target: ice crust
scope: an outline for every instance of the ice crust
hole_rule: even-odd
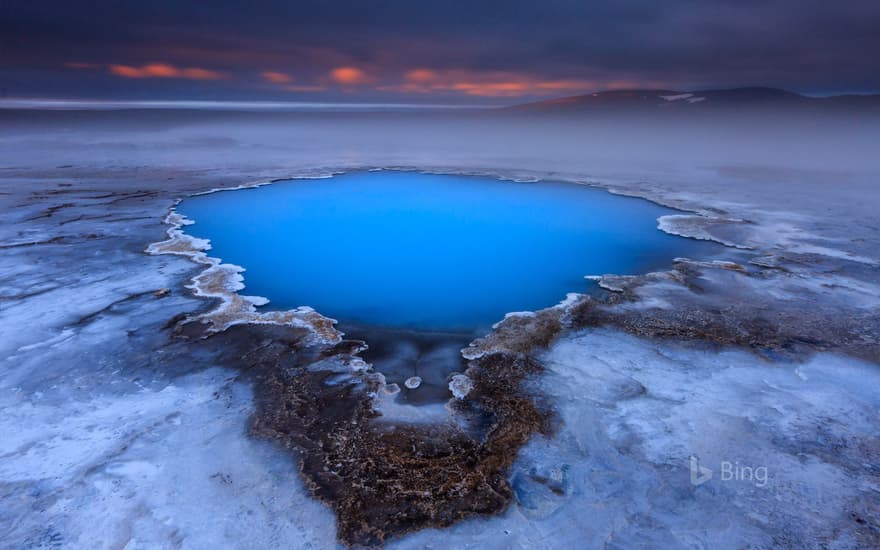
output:
[[[232,264],[222,263],[221,259],[207,256],[211,244],[206,240],[186,235],[181,227],[193,223],[174,210],[165,217],[165,223],[171,225],[167,240],[150,244],[146,249],[147,253],[156,255],[173,254],[185,256],[207,268],[197,275],[188,286],[196,296],[219,299],[219,303],[214,309],[189,319],[211,325],[207,333],[221,332],[234,325],[246,323],[287,325],[305,328],[311,331],[316,339],[323,342],[334,343],[341,340],[341,334],[333,328],[335,320],[321,316],[312,307],[302,306],[292,310],[260,312],[255,307],[267,304],[269,300],[265,297],[240,295],[238,291],[244,289],[242,273],[245,268]]]
[[[0,451],[4,456],[0,469],[8,501],[0,518],[4,526],[3,540],[17,547],[109,548],[234,547],[246,542],[256,547],[325,545],[335,537],[332,513],[306,496],[288,458],[278,456],[268,445],[246,437],[246,422],[252,406],[250,388],[234,381],[235,372],[209,370],[179,380],[162,388],[75,398],[63,393],[28,399],[19,393],[4,393],[0,426],[5,434]]]
[[[880,407],[880,371],[873,365],[830,354],[820,354],[803,363],[771,363],[749,353],[730,349],[716,350],[654,342],[606,330],[578,332],[558,341],[541,359],[550,372],[535,382],[558,408],[563,428],[553,439],[535,438],[522,452],[511,473],[517,502],[503,518],[470,521],[441,532],[419,532],[393,548],[419,548],[442,536],[446,547],[512,548],[683,547],[730,548],[782,546],[855,548],[866,543],[851,533],[854,518],[876,513],[878,458],[876,424]],[[722,460],[741,466],[767,467],[766,482],[722,478]],[[712,479],[695,487],[690,481],[689,458],[693,455],[715,472]]]
[[[460,400],[465,399],[473,388],[473,382],[469,377],[463,374],[454,374],[449,383],[449,389],[454,398]]]
[[[737,245],[736,265],[762,271],[755,278],[714,263],[693,262],[701,288],[693,292],[663,273],[638,290],[631,308],[673,308],[687,292],[710,304],[718,294],[759,295],[809,308],[817,297],[849,314],[867,315],[879,308],[876,119],[775,121],[735,119],[668,126],[649,120],[549,121],[367,115],[284,117],[120,113],[70,117],[64,113],[5,120],[0,135],[0,425],[0,541],[13,548],[266,547],[335,548],[334,516],[305,493],[290,455],[246,434],[253,403],[252,386],[232,371],[215,367],[220,358],[168,337],[175,315],[198,319],[217,307],[184,288],[197,275],[232,315],[214,317],[217,330],[252,314],[258,300],[239,296],[240,269],[196,261],[209,243],[184,240],[180,218],[166,217],[176,201],[189,194],[267,183],[278,177],[323,177],[342,170],[392,168],[500,176],[522,182],[551,178],[593,185],[682,209],[680,216],[657,221],[665,231]],[[878,525],[878,365],[828,353],[778,360],[736,349],[643,339],[604,329],[562,335],[541,358],[549,372],[531,382],[560,416],[559,433],[527,444],[509,475],[517,496],[505,515],[417,533],[391,544],[400,548],[742,547],[871,548]],[[448,407],[399,405],[391,394],[378,397],[380,412],[417,422],[448,422]],[[717,464],[724,459],[769,468],[768,486],[720,481]],[[716,473],[712,481],[691,486],[687,464],[693,454]],[[625,287],[626,281],[604,273],[599,281],[609,289]],[[149,245],[164,241],[166,255],[143,254]],[[574,293],[557,307],[569,308],[581,298]],[[478,358],[486,351],[473,347],[463,355]],[[867,331],[861,337],[876,345],[878,336]],[[316,319],[303,309],[294,318]]]

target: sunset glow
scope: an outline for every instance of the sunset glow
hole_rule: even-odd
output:
[[[400,71],[378,71],[376,75],[354,66],[347,65],[329,69],[324,75],[305,79],[296,79],[292,73],[266,69],[256,74],[260,79],[284,92],[305,93],[323,92],[335,87],[349,93],[353,90],[383,92],[408,95],[443,94],[448,96],[494,98],[523,97],[529,96],[542,97],[568,93],[582,93],[599,90],[629,89],[666,86],[666,82],[658,80],[616,79],[543,79],[536,75],[516,72],[478,71],[467,69],[436,69],[421,67]],[[111,75],[127,79],[180,79],[202,81],[216,81],[247,77],[252,71],[233,74],[197,67],[182,67],[166,62],[154,62],[142,65],[122,64],[109,64],[75,61],[64,62],[67,69],[86,70],[106,69]]]
[[[172,78],[196,80],[216,80],[224,78],[224,74],[220,72],[197,67],[191,67],[181,68],[165,63],[151,63],[140,67],[125,65],[119,65],[115,64],[109,65],[109,72],[114,75],[125,78],[139,79],[148,78]]]
[[[346,86],[354,86],[372,83],[374,79],[367,75],[363,70],[353,67],[346,66],[333,69],[331,72],[331,76],[332,80],[339,84]]]
[[[295,79],[290,75],[285,73],[273,71],[264,71],[261,75],[265,81],[275,84],[284,84],[292,82]]]
[[[380,89],[402,93],[418,93],[422,94],[444,92],[470,96],[487,97],[508,97],[553,95],[563,92],[577,93],[603,89],[635,88],[649,86],[662,86],[661,82],[653,81],[640,82],[633,80],[600,80],[570,79],[544,80],[532,75],[517,73],[478,72],[463,69],[442,71],[423,68],[406,71],[402,84],[386,85]]]
[[[165,99],[209,97],[279,100],[352,101],[482,104],[505,105],[513,99],[543,99],[618,89],[706,89],[748,85],[777,87],[808,94],[869,93],[880,89],[880,72],[866,52],[880,49],[880,37],[869,22],[880,19],[878,3],[856,0],[848,10],[812,0],[792,20],[791,0],[773,0],[756,9],[748,3],[726,3],[722,8],[676,0],[669,6],[638,0],[632,7],[613,2],[563,2],[559,0],[528,6],[516,2],[502,10],[492,5],[461,5],[457,2],[420,4],[398,1],[380,5],[346,2],[335,4],[270,1],[260,9],[243,11],[229,3],[208,7],[161,1],[157,6],[112,2],[84,11],[71,4],[47,0],[41,3],[15,3],[0,26],[4,37],[3,85],[7,94],[19,97],[69,94],[74,97],[139,98],[148,93]],[[52,13],[51,21],[65,21],[63,33],[45,16]],[[848,40],[835,40],[844,30]]]

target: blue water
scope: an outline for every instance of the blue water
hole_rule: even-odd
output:
[[[177,210],[196,222],[187,233],[212,240],[212,256],[245,267],[245,294],[267,296],[276,310],[306,305],[345,323],[424,330],[471,330],[485,327],[501,319],[506,312],[539,309],[556,304],[569,292],[585,292],[593,285],[583,275],[611,273],[634,274],[668,266],[675,256],[690,255],[709,245],[665,234],[657,229],[657,217],[674,212],[644,200],[616,196],[601,190],[565,183],[522,184],[486,178],[381,171],[349,174],[321,180],[293,180],[259,188],[202,195],[182,201]]]

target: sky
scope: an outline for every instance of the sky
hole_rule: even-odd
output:
[[[758,85],[780,87],[810,94],[880,91],[880,1],[876,0],[539,0],[447,0],[434,2],[411,0],[275,0],[190,2],[183,0],[96,0],[85,2],[50,0],[4,0],[0,12],[0,92],[5,97],[128,99],[258,100],[470,104],[504,104],[611,89],[652,88],[683,90]]]

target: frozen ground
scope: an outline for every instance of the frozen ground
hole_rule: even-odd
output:
[[[394,547],[519,548],[768,548],[862,548],[876,545],[877,532],[853,528],[865,522],[877,526],[880,446],[877,437],[880,373],[875,365],[823,353],[803,362],[771,362],[738,350],[707,350],[651,341],[604,330],[571,333],[541,357],[549,372],[537,383],[559,409],[563,427],[553,439],[537,438],[523,450],[511,473],[517,503],[502,519],[468,521],[445,532],[424,531]],[[690,477],[691,456],[713,472],[712,478],[695,486]]]
[[[880,541],[878,341],[880,206],[875,119],[620,121],[561,121],[403,114],[261,115],[154,113],[2,113],[0,139],[0,408],[0,540],[12,548],[71,547],[336,547],[335,517],[330,508],[309,497],[290,453],[247,432],[255,408],[253,383],[218,342],[173,338],[175,321],[211,307],[184,287],[201,268],[183,256],[144,254],[146,247],[166,237],[162,221],[175,200],[195,191],[355,167],[406,166],[445,171],[486,172],[524,179],[544,176],[590,182],[705,214],[664,221],[667,230],[739,244],[728,258],[745,267],[682,261],[676,271],[637,281],[608,277],[602,281],[627,299],[586,314],[573,308],[551,347],[530,352],[546,370],[526,380],[527,390],[556,412],[556,434],[532,437],[507,474],[515,498],[501,516],[460,522],[442,531],[426,529],[391,542],[400,547],[744,547],[871,547]],[[722,479],[723,461],[766,470],[767,483]],[[699,486],[690,482],[690,456],[715,473]],[[492,339],[475,347],[472,357],[494,346]]]

